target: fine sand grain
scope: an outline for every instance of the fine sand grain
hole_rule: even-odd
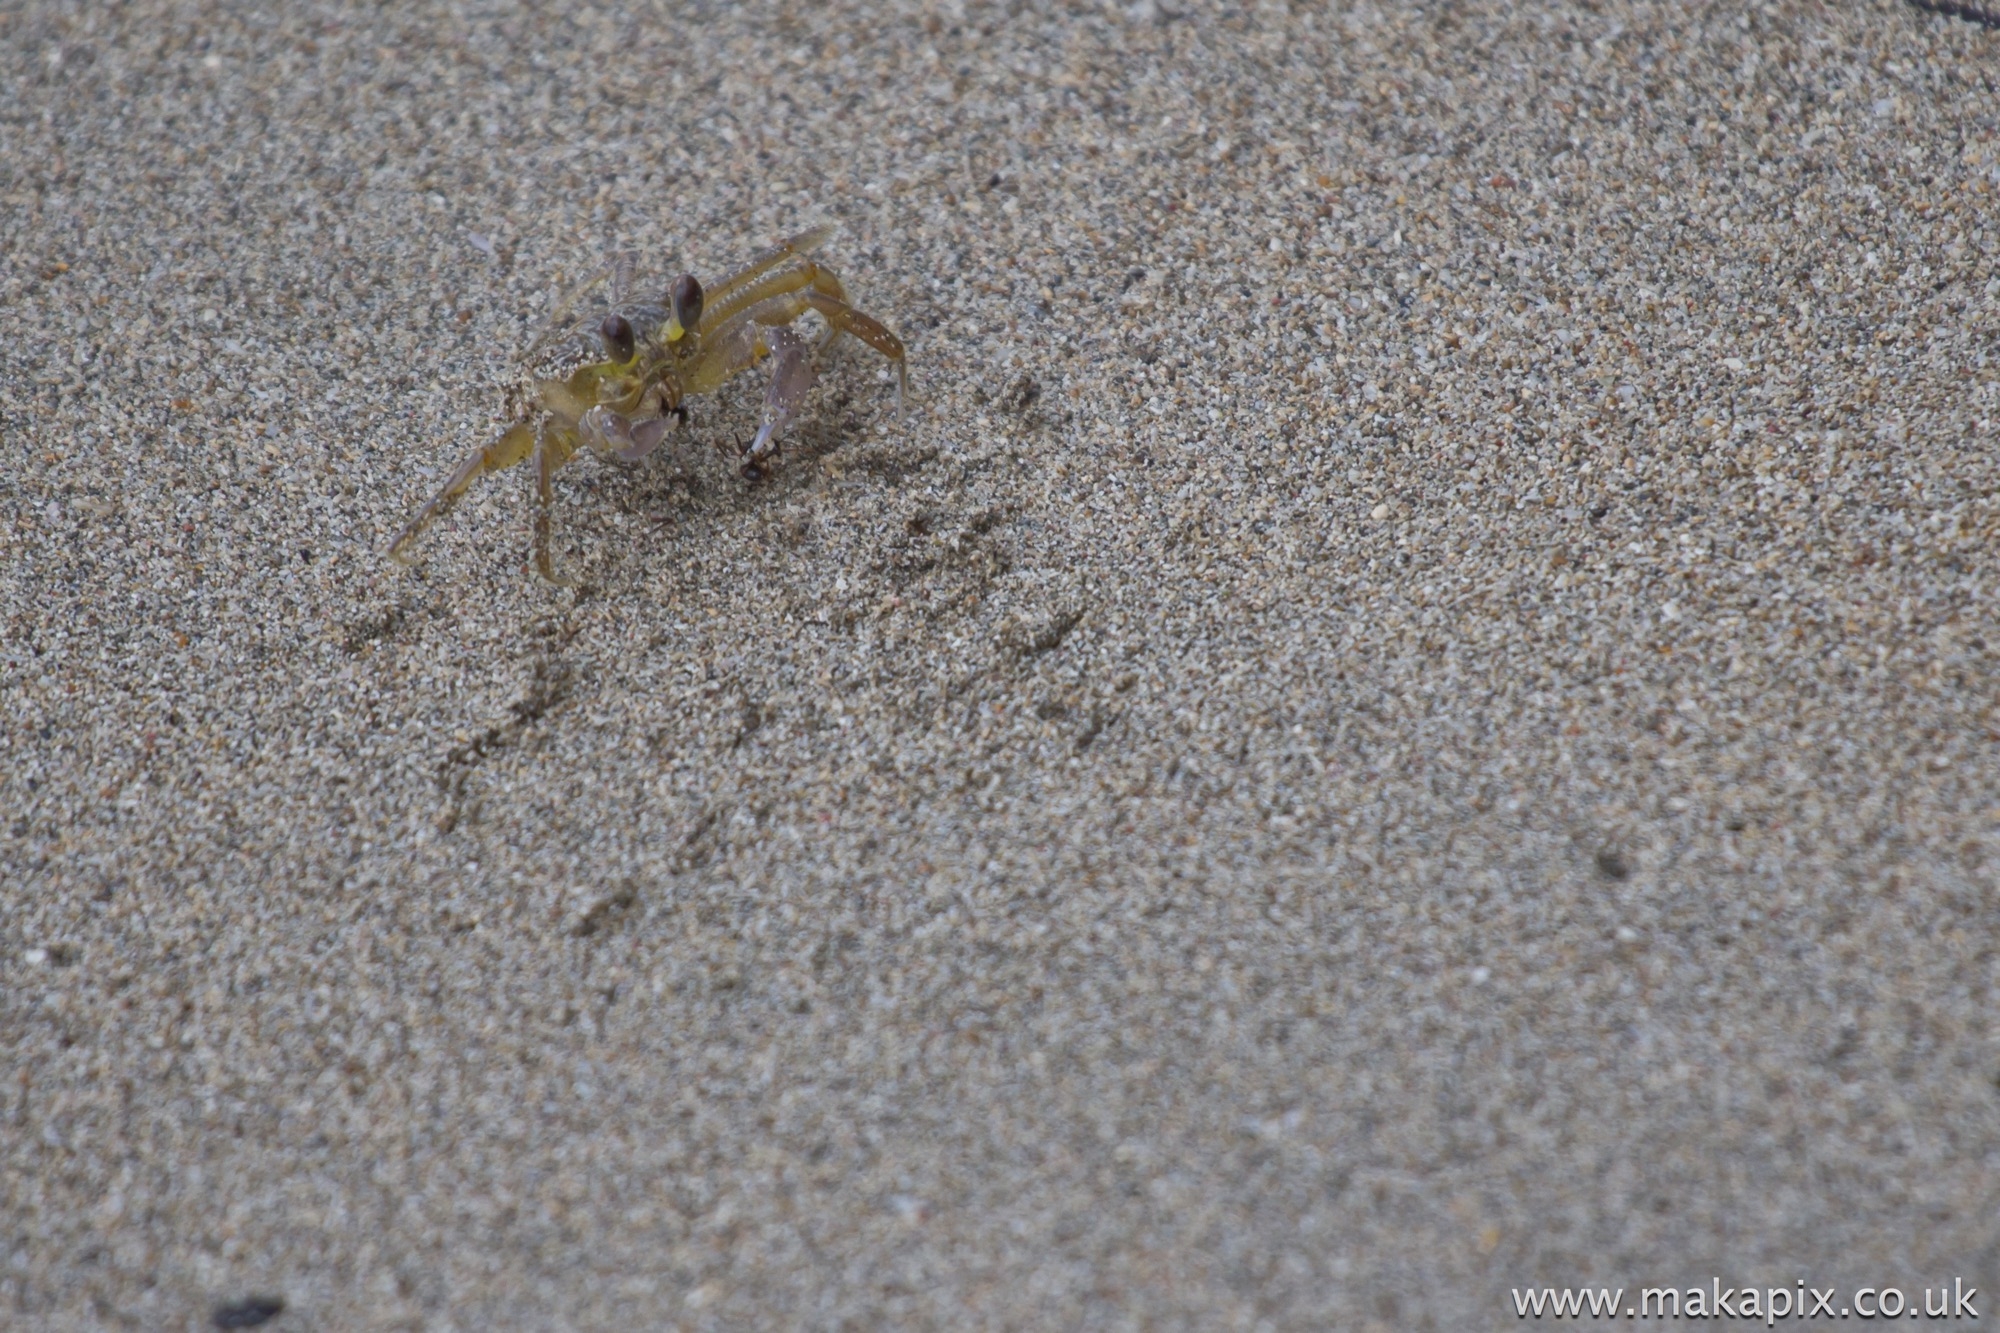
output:
[[[1230,5],[231,6],[0,5],[0,1325],[17,1329],[208,1329],[349,1329],[1513,1327],[1516,1286],[1979,1287],[1983,1318],[2000,1306],[2000,624],[2000,365],[2000,33],[1891,0]],[[851,344],[831,353],[774,480],[747,486],[716,451],[756,429],[758,383],[695,402],[692,430],[635,469],[579,459],[557,483],[558,590],[529,574],[526,470],[487,481],[398,570],[383,548],[462,450],[495,432],[513,357],[555,288],[623,246],[708,276],[818,220],[843,224],[824,255],[909,345],[916,395],[901,418],[881,359]]]

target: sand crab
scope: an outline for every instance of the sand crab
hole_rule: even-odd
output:
[[[545,333],[522,355],[528,381],[513,401],[515,422],[490,443],[470,451],[390,546],[390,557],[407,565],[415,539],[480,477],[532,459],[536,470],[535,564],[542,577],[559,585],[550,554],[551,477],[580,448],[626,462],[642,460],[687,416],[684,398],[717,390],[726,379],[768,357],[773,365],[760,427],[751,443],[736,450],[744,477],[761,478],[777,457],[779,437],[814,382],[813,346],[793,325],[808,309],[820,313],[828,327],[819,349],[848,333],[896,363],[900,398],[908,392],[904,346],[891,329],[849,305],[840,279],[811,255],[834,231],[829,225],[794,236],[757,255],[740,270],[705,290],[691,274],[681,274],[655,299],[630,299],[632,260],[625,255],[561,302]],[[609,282],[611,307],[577,320],[571,317],[579,302]]]

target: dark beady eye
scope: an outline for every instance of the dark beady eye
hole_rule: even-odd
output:
[[[699,323],[703,306],[703,293],[700,283],[690,274],[683,274],[673,284],[668,295],[672,317],[668,332],[669,341],[674,341]]]
[[[636,347],[636,340],[632,326],[624,316],[615,313],[606,316],[600,325],[599,332],[607,351],[613,360],[623,363],[632,360]]]

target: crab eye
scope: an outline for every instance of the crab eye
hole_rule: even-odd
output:
[[[636,346],[635,334],[631,325],[624,316],[614,313],[605,317],[600,325],[599,334],[612,358],[620,363],[629,361],[633,358]]]
[[[669,341],[677,341],[700,321],[703,305],[703,293],[700,283],[690,274],[682,274],[674,283],[668,294],[672,317],[666,335]]]

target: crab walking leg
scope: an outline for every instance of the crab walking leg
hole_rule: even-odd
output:
[[[683,372],[682,390],[689,395],[712,392],[731,376],[753,364],[767,349],[763,342],[771,329],[790,325],[809,309],[818,310],[836,332],[852,334],[898,364],[901,390],[907,392],[907,375],[902,340],[877,321],[807,283],[806,274],[796,273],[778,275],[796,280],[791,289],[765,295],[754,304],[738,309],[726,324],[706,329],[699,353]]]
[[[895,363],[899,378],[898,391],[898,406],[900,410],[908,393],[908,379],[904,345],[898,336],[878,321],[846,304],[844,300],[826,293],[815,286],[804,293],[805,302],[826,319],[831,329],[854,336]]]
[[[752,257],[741,269],[707,288],[705,299],[705,311],[710,313],[722,311],[738,291],[783,262],[794,258],[810,263],[806,256],[834,234],[837,229],[834,225],[825,225],[793,236]],[[712,328],[722,322],[721,318],[709,318],[705,316],[702,327]]]
[[[586,296],[613,278],[615,265],[606,265],[586,276],[561,294],[550,314],[542,319],[539,333],[516,357],[518,364],[531,361],[544,350],[567,333],[569,329],[568,318]]]
[[[831,269],[816,264],[809,286],[811,290],[844,305],[847,303],[847,294],[838,276]],[[829,320],[829,328],[818,344],[818,350],[824,352],[832,346],[846,330]]]
[[[839,280],[831,272],[802,255],[782,255],[766,270],[741,283],[735,280],[719,295],[710,292],[705,298],[699,331],[704,338],[712,337],[747,315],[764,324],[789,322],[806,308],[797,294],[805,290],[817,290],[841,300]],[[780,310],[788,310],[790,314],[774,314]]]
[[[809,347],[805,340],[789,327],[773,327],[765,332],[764,339],[771,351],[772,377],[768,387],[762,423],[750,446],[744,451],[743,464],[746,469],[757,469],[764,460],[777,452],[777,438],[792,419],[815,379]]]
[[[554,571],[551,553],[551,514],[553,502],[552,476],[567,460],[575,446],[574,440],[544,429],[538,431],[534,451],[536,470],[537,498],[534,528],[534,556],[537,570],[546,581],[557,586],[573,586],[575,581],[557,577]]]
[[[614,308],[625,304],[630,297],[639,257],[635,250],[623,250],[614,256],[610,265],[610,301]]]
[[[491,443],[466,454],[442,487],[416,515],[391,545],[389,553],[392,559],[407,566],[412,560],[409,549],[420,534],[436,519],[449,511],[475,480],[484,475],[511,467],[525,459],[536,446],[537,430],[532,422],[521,422],[510,428]]]

